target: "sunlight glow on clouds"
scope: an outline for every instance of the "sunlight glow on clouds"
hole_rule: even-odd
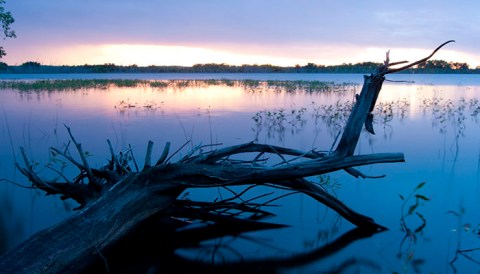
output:
[[[191,66],[195,64],[216,63],[223,63],[232,65],[255,64],[261,65],[266,64],[285,66],[305,65],[311,63],[322,65],[338,65],[344,63],[356,63],[368,61],[377,62],[383,62],[388,48],[335,45],[326,45],[302,47],[275,47],[270,50],[266,48],[258,49],[250,49],[240,46],[228,46],[224,48],[217,46],[203,47],[160,45],[118,44],[92,45],[76,45],[52,47],[39,47],[10,52],[4,60],[11,64],[20,64],[27,61],[36,61],[46,65],[73,65],[113,63],[117,65],[136,65],[140,66],[159,65],[166,65]],[[474,55],[445,48],[438,52],[433,59],[469,63],[473,69],[480,64],[480,58]],[[391,61],[415,61],[429,55],[433,49],[404,48],[391,48],[390,55]]]
[[[130,45],[123,44],[119,45],[103,45],[98,47],[89,62],[93,64],[114,63],[118,65],[130,65],[135,64],[140,66],[157,65],[168,65],[191,66],[195,64],[206,63],[225,63],[233,65],[252,64],[270,64],[284,66],[304,63],[308,60],[295,58],[267,56],[263,55],[255,55],[215,50],[206,48],[195,47],[175,46],[139,45]],[[73,59],[68,61],[75,62]]]
[[[16,19],[13,26],[18,38],[1,41],[8,55],[2,60],[12,65],[30,61],[53,65],[72,65],[114,63],[120,65],[176,65],[189,66],[197,63],[266,64],[285,66],[304,65],[308,63],[331,65],[369,61],[382,62],[387,49],[392,49],[392,60],[418,60],[446,40],[454,39],[458,42],[440,51],[434,58],[449,61],[468,62],[472,68],[480,65],[480,55],[478,51],[480,24],[478,13],[480,1],[467,0],[460,3],[442,0],[434,5],[429,1],[416,1],[412,2],[375,0],[367,3],[352,0],[340,1],[314,0],[288,1],[269,0],[213,1],[184,0],[180,1],[124,0],[86,1],[23,0],[19,1],[7,1],[7,8]],[[418,49],[407,49],[411,46]]]

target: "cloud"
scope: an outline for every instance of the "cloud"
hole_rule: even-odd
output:
[[[480,19],[479,14],[480,2],[467,0],[454,2],[445,0],[433,2],[424,0],[416,1],[355,1],[299,0],[295,1],[279,0],[248,0],[236,1],[214,0],[201,1],[195,0],[140,0],[134,1],[120,0],[83,0],[24,0],[7,2],[7,9],[11,10],[16,20],[14,27],[18,36],[15,46],[35,46],[124,44],[200,47],[222,50],[242,50],[246,53],[259,54],[266,52],[277,55],[289,53],[297,57],[300,48],[312,53],[330,48],[363,49],[370,47],[413,47],[430,49],[442,42],[451,39],[457,39],[455,49],[475,54],[479,43]]]

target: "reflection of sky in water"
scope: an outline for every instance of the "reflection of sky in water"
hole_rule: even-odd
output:
[[[387,174],[386,178],[373,180],[355,179],[343,172],[330,173],[329,178],[338,197],[348,205],[359,212],[370,216],[390,230],[366,240],[360,240],[335,255],[327,265],[353,257],[377,262],[383,271],[403,271],[404,267],[412,270],[412,259],[426,259],[425,265],[418,265],[422,271],[443,272],[450,270],[448,263],[453,257],[457,238],[457,217],[446,212],[458,209],[462,205],[466,210],[462,220],[476,226],[480,221],[476,215],[480,191],[479,173],[480,157],[480,140],[479,114],[475,115],[474,99],[480,96],[480,83],[461,84],[454,80],[452,84],[423,84],[385,83],[378,103],[393,113],[393,119],[378,109],[375,116],[375,136],[363,134],[356,152],[362,154],[388,152],[405,152],[406,163],[382,164],[358,168],[369,175]],[[230,145],[257,140],[262,143],[276,144],[303,150],[317,149],[329,150],[338,131],[335,123],[342,124],[341,117],[329,124],[328,120],[333,113],[323,113],[325,117],[318,116],[322,105],[346,104],[353,101],[355,89],[339,95],[328,93],[274,93],[264,89],[251,91],[238,87],[216,86],[178,90],[158,90],[150,88],[97,90],[22,94],[7,90],[2,90],[0,140],[0,176],[20,183],[26,180],[13,168],[12,145],[18,158],[18,146],[24,146],[34,160],[41,163],[48,160],[47,147],[59,146],[68,140],[62,124],[67,124],[85,149],[92,153],[92,163],[103,164],[108,154],[106,139],[111,139],[116,150],[125,149],[130,143],[139,162],[143,159],[148,139],[155,141],[157,158],[165,142],[172,141],[172,148],[178,148],[189,139],[194,144],[222,143]],[[212,240],[212,244],[227,243],[248,258],[271,255],[289,255],[320,246],[332,240],[353,227],[314,201],[302,195],[293,195],[282,200],[283,207],[271,209],[279,215],[271,220],[292,225],[287,229],[249,234],[237,241],[228,239]],[[8,247],[38,230],[49,226],[68,216],[71,204],[65,204],[56,197],[50,197],[6,183],[0,186],[1,192],[3,226],[9,238],[3,240]],[[428,182],[419,192],[432,199],[417,209],[427,219],[427,227],[418,237],[416,244],[406,242],[400,247],[403,235],[400,231],[400,194],[406,196],[422,181]],[[480,241],[470,233],[463,232],[462,248],[480,247]],[[281,111],[286,115],[279,124],[267,119],[265,114]],[[456,263],[460,271],[476,265],[465,260]],[[322,263],[309,265],[305,271],[315,270],[322,267]],[[406,221],[413,226],[418,225],[418,219],[412,216]],[[252,118],[257,113],[262,114],[262,123],[256,123]],[[411,259],[400,260],[396,256],[400,252]],[[193,257],[200,256],[184,250],[179,252]],[[204,197],[201,192],[191,194]],[[125,104],[136,105],[129,108]]]

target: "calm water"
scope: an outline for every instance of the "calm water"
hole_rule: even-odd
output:
[[[480,217],[478,213],[480,202],[480,75],[392,75],[389,79],[409,82],[386,82],[380,95],[375,116],[376,135],[363,134],[357,149],[358,154],[389,152],[404,152],[407,163],[382,164],[358,168],[369,175],[388,175],[381,179],[356,179],[341,171],[313,179],[328,183],[326,187],[350,207],[372,218],[390,229],[370,238],[357,240],[335,254],[300,265],[283,268],[285,272],[303,273],[344,269],[348,272],[453,273],[479,272],[480,266],[475,260],[480,260],[480,251],[458,253],[458,260],[450,264],[457,251],[480,248]],[[355,94],[360,91],[363,75],[309,74],[213,74],[113,75],[0,75],[2,79],[87,78],[184,79],[198,78],[314,80],[358,83],[336,93],[287,92],[266,87],[250,88],[239,86],[200,86],[176,89],[134,88],[116,88],[67,92],[22,93],[11,90],[0,90],[0,178],[27,185],[26,179],[14,169],[14,157],[19,158],[18,146],[24,146],[31,158],[40,163],[48,162],[48,146],[59,147],[68,141],[64,124],[69,126],[84,148],[91,153],[90,161],[98,166],[104,164],[109,154],[106,139],[110,139],[117,151],[132,146],[137,159],[143,159],[148,139],[154,141],[159,155],[165,142],[172,141],[172,148],[178,148],[188,140],[193,144],[221,143],[226,146],[253,141],[290,147],[303,150],[329,149],[343,124]],[[178,250],[178,254],[190,258],[215,262],[268,258],[290,258],[297,254],[313,252],[347,232],[354,227],[308,197],[293,195],[278,201],[280,208],[272,209],[278,216],[268,220],[290,225],[287,229],[252,233],[235,238],[211,240],[202,248]],[[70,215],[74,204],[62,202],[58,197],[46,197],[41,193],[4,182],[0,185],[0,243],[2,252],[39,230],[50,226]],[[406,216],[416,197],[403,201],[421,182],[427,183],[415,193],[427,197],[429,202],[418,198],[419,205]],[[214,190],[209,192],[191,192],[191,198],[229,196],[228,192]],[[407,227],[414,230],[426,222],[426,227],[409,238],[401,229],[402,215]]]

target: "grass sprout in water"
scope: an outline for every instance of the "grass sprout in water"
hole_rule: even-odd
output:
[[[405,232],[405,236],[401,242],[398,258],[403,261],[404,267],[405,269],[411,266],[415,273],[420,273],[419,266],[424,263],[423,259],[415,258],[415,248],[417,241],[417,235],[423,231],[427,225],[427,221],[423,214],[420,213],[418,209],[426,202],[430,201],[430,199],[424,195],[419,193],[419,190],[423,188],[426,182],[420,182],[407,197],[399,194],[399,198],[403,201],[401,208],[401,215],[400,222],[401,230]],[[414,220],[413,217],[417,217]]]
[[[435,98],[423,99],[421,105],[424,114],[431,113],[432,117],[432,126],[438,127],[442,134],[447,133],[447,129],[449,125],[453,125],[456,131],[456,136],[459,137],[464,135],[465,127],[465,122],[469,116],[477,123],[478,123],[480,115],[480,99],[474,98],[467,100],[464,98],[460,98],[456,102],[450,99],[446,99],[434,97]]]
[[[282,108],[278,109],[264,110],[258,111],[252,118],[255,124],[253,130],[258,138],[261,132],[265,131],[268,138],[277,138],[282,141],[288,129],[292,134],[300,132],[306,126],[309,121],[313,121],[315,129],[325,128],[331,137],[335,138],[346,124],[352,108],[355,102],[350,100],[339,100],[332,104],[318,104],[313,100],[310,106],[298,108],[293,107],[287,110]],[[405,118],[411,104],[405,99],[395,101],[378,103],[374,111],[374,123],[383,125],[384,129],[394,118],[401,119]]]
[[[148,100],[144,102],[144,103],[140,105],[136,102],[132,103],[128,97],[127,99],[123,100],[121,100],[113,107],[123,113],[130,109],[142,109],[148,111],[156,110],[157,109],[162,107],[158,106],[156,102],[153,100]],[[160,103],[163,104],[163,103],[164,102]]]
[[[426,220],[422,214],[418,212],[419,206],[422,206],[425,201],[429,201],[430,199],[423,195],[417,192],[427,183],[425,182],[420,182],[409,195],[405,197],[400,194],[399,197],[403,201],[401,209],[401,227],[402,231],[406,232],[407,235],[415,237],[415,234],[421,232],[426,226]],[[406,219],[416,215],[421,222],[420,224],[413,229],[407,223]],[[405,209],[408,205],[408,210]]]
[[[0,81],[0,89],[14,89],[23,92],[39,92],[46,91],[50,92],[55,91],[73,91],[87,89],[107,89],[110,87],[137,87],[143,85],[147,85],[148,81],[143,80],[123,79],[117,79],[113,80],[107,79],[68,79],[64,80],[46,80],[24,81]]]

